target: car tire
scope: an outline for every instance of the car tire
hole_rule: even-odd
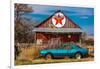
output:
[[[46,54],[45,58],[48,59],[52,59],[53,58],[52,54]]]
[[[76,53],[75,55],[75,59],[81,59],[82,58],[82,54],[80,53]]]

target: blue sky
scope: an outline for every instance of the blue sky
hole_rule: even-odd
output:
[[[71,19],[78,25],[89,35],[94,35],[94,9],[92,8],[74,7],[60,6],[55,6],[41,5],[30,5],[28,6],[32,6],[32,7],[34,11],[32,13],[26,14],[27,17],[31,17],[32,19],[38,23],[40,23],[44,20],[50,16],[58,10],[60,10],[67,16]]]

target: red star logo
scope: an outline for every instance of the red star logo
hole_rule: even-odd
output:
[[[63,21],[64,17],[62,17],[58,14],[59,15],[53,18],[56,20],[56,24],[55,24],[56,26],[59,22],[62,26],[62,19]]]

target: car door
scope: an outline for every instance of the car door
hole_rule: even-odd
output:
[[[64,52],[65,50],[64,56],[70,56],[71,54],[72,49],[73,50],[72,46],[65,46],[64,48]]]
[[[70,55],[70,52],[72,48],[71,46],[67,46],[61,49],[59,49],[57,50],[58,56],[66,56]]]

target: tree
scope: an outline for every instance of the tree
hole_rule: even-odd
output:
[[[29,13],[33,11],[32,8],[33,7],[30,7],[26,4],[15,4],[15,17],[16,21],[20,21],[20,19],[21,15],[25,13]]]
[[[22,42],[20,43],[32,42],[33,39],[32,38],[33,35],[32,30],[33,29],[32,25],[29,24],[28,21],[25,21],[25,17],[22,17],[24,14],[33,12],[33,11],[32,7],[26,4],[15,4],[15,11],[14,9],[15,13],[15,40],[16,44],[18,41],[19,43]]]

